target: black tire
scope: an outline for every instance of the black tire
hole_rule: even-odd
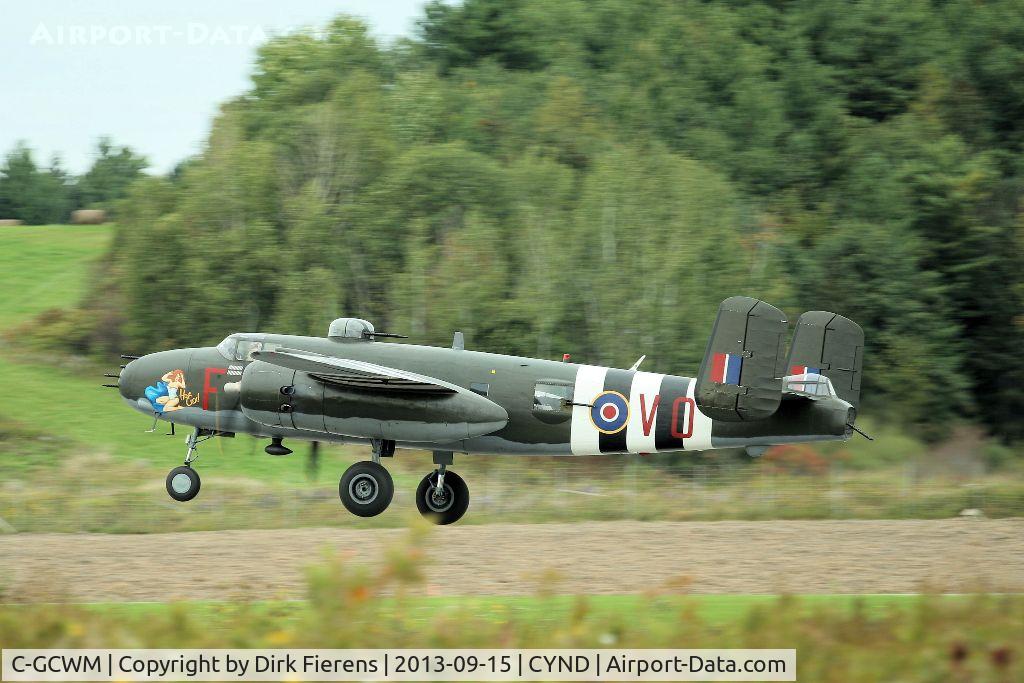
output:
[[[362,517],[371,517],[381,514],[389,505],[393,497],[394,489],[393,479],[388,471],[381,465],[371,461],[362,461],[354,464],[345,471],[339,482],[339,495],[343,504],[350,513]]]
[[[199,475],[195,470],[188,466],[180,466],[171,470],[166,479],[166,489],[171,498],[180,502],[186,502],[196,497],[200,491],[201,483]]]
[[[440,525],[452,524],[462,518],[469,506],[469,490],[464,480],[457,474],[450,470],[446,470],[444,480],[445,498],[439,505],[433,498],[433,493],[436,487],[439,472],[436,470],[422,479],[417,489],[416,496],[417,508],[422,515],[434,523]]]

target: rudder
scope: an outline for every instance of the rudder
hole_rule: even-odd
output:
[[[795,375],[815,372],[828,377],[840,398],[850,403],[854,408],[858,407],[860,394],[864,343],[864,332],[858,324],[840,315],[825,311],[807,311],[797,321],[786,365],[786,374]]]
[[[784,313],[776,307],[754,298],[738,296],[722,301],[699,371],[694,394],[697,405],[702,412],[713,419],[728,421],[762,420],[775,413],[781,401],[783,368],[782,362],[783,338],[788,328]]]

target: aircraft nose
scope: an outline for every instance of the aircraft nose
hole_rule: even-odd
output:
[[[119,392],[125,400],[143,412],[152,412],[154,408],[147,392],[159,391],[163,376],[176,370],[187,372],[190,356],[189,350],[168,350],[133,358],[122,368],[118,381]]]
[[[132,389],[136,383],[137,377],[137,358],[132,358],[126,365],[122,366],[120,373],[118,376],[117,386],[122,397],[128,400],[133,400],[138,397],[137,394],[133,395]],[[124,355],[121,359],[125,359]]]

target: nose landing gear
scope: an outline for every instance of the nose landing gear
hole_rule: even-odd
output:
[[[468,487],[462,478],[454,472],[446,470],[444,465],[422,479],[416,491],[416,501],[419,512],[428,519],[439,525],[447,525],[458,521],[467,511],[469,503]]]
[[[199,492],[201,484],[200,478],[197,472],[188,465],[182,465],[171,470],[166,479],[166,489],[171,498],[180,502],[185,502],[194,498]]]
[[[183,465],[175,468],[170,471],[165,481],[166,489],[171,498],[180,502],[186,502],[196,497],[200,491],[201,481],[198,474],[191,465],[198,457],[198,444],[213,437],[215,433],[205,433],[197,427],[189,436],[186,442],[187,450]]]

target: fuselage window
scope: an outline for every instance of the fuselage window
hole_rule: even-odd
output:
[[[573,393],[573,386],[549,383],[536,383],[533,402],[533,410],[542,413],[550,413],[554,414],[571,412]]]
[[[485,397],[489,394],[489,383],[470,383],[469,389],[473,392]]]

